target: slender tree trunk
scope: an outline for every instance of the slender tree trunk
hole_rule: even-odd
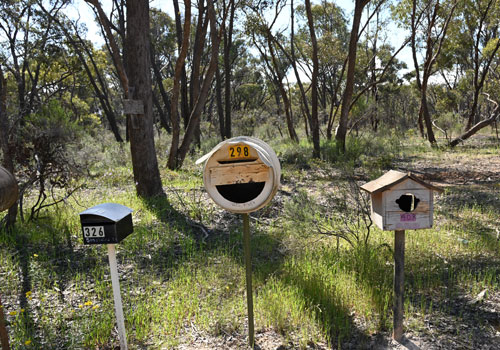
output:
[[[189,115],[188,86],[187,88],[187,76],[185,66],[184,64],[181,69],[180,78],[180,86],[181,112],[184,128],[186,128],[188,123]],[[176,26],[177,42],[179,49],[183,44],[185,38],[184,34],[189,34],[190,30],[186,31],[186,20],[189,20],[189,23],[191,23],[191,18],[187,19],[188,8],[187,1],[189,2],[189,7],[191,7],[191,0],[189,0],[185,1],[185,17],[184,32],[183,30],[181,22],[180,10],[178,0],[173,0],[174,9]],[[191,13],[191,9],[189,9],[189,16],[190,18]]]
[[[216,100],[217,112],[219,123],[219,129],[221,140],[225,140],[225,125],[223,105],[222,96],[222,78],[220,72],[220,67],[218,63],[217,62],[216,73]]]
[[[312,45],[312,55],[313,69],[311,81],[311,86],[312,90],[311,95],[311,131],[313,142],[313,158],[320,158],[320,138],[319,129],[318,106],[318,77],[319,67],[318,52],[317,41],[314,26],[310,0],[305,0],[308,22]]]
[[[180,121],[178,115],[178,105],[181,82],[180,82],[186,56],[188,51],[191,21],[191,4],[190,0],[185,0],[185,11],[184,34],[182,42],[179,48],[179,53],[175,67],[171,103],[172,111],[171,109],[172,137],[170,151],[167,165],[169,169],[177,169],[177,160],[180,135]],[[175,3],[178,0],[174,0]]]
[[[223,57],[224,65],[224,76],[225,74],[224,83],[224,100],[225,110],[224,108],[225,116],[225,138],[231,138],[232,134],[232,121],[231,114],[232,110],[231,105],[231,81],[232,77],[231,58],[232,41],[234,20],[235,9],[235,5],[234,0],[230,0],[228,6],[230,6],[229,20],[228,18],[229,23],[228,27],[224,32],[224,53]]]
[[[131,99],[143,101],[144,109],[144,114],[133,116],[130,131],[130,141],[134,178],[138,195],[142,197],[151,197],[163,194],[162,185],[155,151],[152,108],[152,102],[151,63],[149,43],[149,0],[127,0],[127,26],[126,45],[128,50],[127,63],[127,75],[130,85],[134,91],[129,91]]]
[[[350,36],[347,70],[346,80],[346,84],[343,96],[340,118],[335,138],[337,142],[337,146],[343,154],[345,151],[345,145],[348,126],[348,120],[350,108],[354,87],[354,80],[356,59],[359,28],[363,9],[370,0],[356,0],[352,28]]]
[[[208,13],[210,22],[212,39],[211,46],[212,48],[209,66],[205,76],[198,100],[197,100],[189,119],[189,121],[182,144],[179,149],[176,162],[177,169],[181,167],[191,145],[196,126],[200,123],[201,114],[208,96],[209,90],[212,85],[213,78],[215,74],[219,52],[219,49],[222,32],[223,31],[217,32],[216,23],[216,16],[214,6],[212,0],[208,0]]]
[[[496,106],[492,113],[490,118],[481,121],[477,123],[470,128],[461,135],[456,138],[450,142],[449,146],[453,148],[459,144],[472,136],[482,129],[497,122],[500,116],[500,107],[498,103],[494,101],[486,94],[488,98],[488,101],[492,102]]]
[[[160,110],[160,122],[167,132],[170,133],[171,129],[168,123],[168,119],[171,119],[171,116],[169,114],[171,110],[171,105],[169,97],[163,85],[163,80],[161,72],[155,59],[155,50],[151,42],[151,59],[154,76],[162,100],[165,107],[165,113],[163,108],[156,107]],[[158,105],[160,105],[160,101],[158,99]]]
[[[295,130],[291,116],[290,112],[291,108],[291,104],[288,98],[288,96],[282,80],[283,78],[280,73],[279,69],[279,65],[273,46],[272,37],[269,29],[267,39],[268,44],[273,65],[275,68],[274,76],[275,75],[274,79],[279,90],[281,97],[283,101],[286,120],[286,122],[290,139],[294,142],[298,142],[298,137]],[[267,58],[263,55],[264,58],[267,62]],[[268,63],[267,63],[269,67],[272,66]]]

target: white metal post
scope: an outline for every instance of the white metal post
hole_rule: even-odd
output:
[[[113,292],[114,298],[115,310],[120,343],[120,350],[128,350],[124,320],[124,317],[122,303],[120,289],[118,274],[116,257],[115,244],[108,244],[108,253],[111,275]]]

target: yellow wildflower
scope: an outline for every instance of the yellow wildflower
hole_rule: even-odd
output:
[[[25,345],[28,346],[30,345],[32,341],[31,340],[27,340],[26,342],[25,340]]]
[[[20,309],[20,313],[23,313],[25,310],[26,309]]]
[[[33,254],[33,257],[37,258],[38,256],[38,254]]]
[[[30,291],[26,292],[26,297],[28,297],[28,299],[31,295],[32,293],[33,292]]]
[[[9,312],[10,317],[11,316],[13,316],[17,315],[17,312],[16,311],[13,311]]]
[[[79,308],[83,308],[83,304],[79,304],[78,306]]]
[[[83,305],[87,306],[91,306],[92,305],[92,301],[88,301]]]
[[[96,305],[91,308],[94,310],[95,310],[99,308],[99,305]]]

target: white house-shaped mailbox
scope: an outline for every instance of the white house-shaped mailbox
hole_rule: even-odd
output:
[[[405,173],[391,170],[382,176],[360,187],[371,195],[371,218],[376,225],[383,230],[409,230],[430,228],[433,224],[433,191],[442,192],[440,188],[424,182],[410,173]]]
[[[257,210],[268,204],[275,194],[279,186],[280,176],[280,166],[278,158],[270,146],[258,139],[244,136],[239,136],[221,142],[208,153],[196,161],[197,165],[204,162],[203,182],[207,192],[214,202],[223,208],[234,213],[249,213]]]

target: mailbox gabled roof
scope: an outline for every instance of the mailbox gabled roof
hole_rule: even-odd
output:
[[[84,211],[79,214],[80,216],[85,215],[91,215],[100,216],[106,218],[115,222],[119,221],[132,212],[133,210],[123,205],[115,203],[103,203],[90,208]]]
[[[361,186],[361,189],[371,194],[382,192],[399,183],[407,179],[410,179],[428,188],[439,192],[443,191],[441,188],[434,186],[419,179],[409,172],[407,173],[391,170],[379,178],[378,178]]]

